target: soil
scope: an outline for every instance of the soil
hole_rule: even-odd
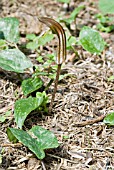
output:
[[[30,114],[25,122],[24,129],[29,129],[34,125],[39,125],[54,132],[60,144],[58,148],[46,151],[46,157],[41,161],[37,159],[30,150],[21,144],[13,144],[8,140],[6,132],[7,127],[16,127],[14,119],[14,104],[17,99],[23,96],[19,79],[15,73],[5,71],[1,69],[0,72],[0,116],[4,115],[8,110],[12,113],[8,116],[5,122],[0,122],[0,170],[75,170],[114,170],[114,128],[103,123],[104,116],[114,111],[114,82],[107,79],[114,74],[114,33],[100,33],[108,45],[107,46],[101,55],[93,55],[83,49],[79,46],[75,46],[75,48],[78,52],[79,56],[77,57],[72,50],[67,50],[67,63],[63,66],[62,71],[66,72],[70,75],[59,82],[58,89],[54,103],[53,109],[53,113],[50,115],[42,113]],[[21,43],[25,42],[25,37],[27,33],[34,33],[38,35],[48,29],[37,20],[37,16],[47,16],[56,19],[63,16],[66,18],[70,15],[74,8],[84,4],[85,8],[78,14],[76,21],[77,29],[75,32],[75,23],[71,24],[71,33],[78,39],[80,28],[84,25],[95,28],[99,21],[95,17],[96,14],[100,13],[98,6],[98,0],[92,1],[94,0],[71,0],[69,6],[65,4],[58,2],[55,0],[50,1],[44,0],[33,0],[35,1],[27,0],[11,0],[13,1],[5,0],[0,0],[0,17],[17,17],[20,22]],[[35,63],[37,55],[29,52],[28,54],[26,49],[27,56]],[[51,53],[54,41],[51,45],[48,43],[46,47],[48,48],[50,53]],[[42,50],[43,53],[47,54],[47,50]],[[65,29],[65,25],[62,22],[62,24]],[[53,86],[49,88],[53,88]]]

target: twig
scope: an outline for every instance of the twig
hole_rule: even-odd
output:
[[[41,161],[42,166],[43,170],[46,170],[46,168],[43,161]]]
[[[101,116],[94,119],[85,121],[79,122],[76,123],[75,126],[80,127],[93,124],[98,122],[104,119],[105,115],[101,115]]]
[[[1,144],[1,147],[18,147],[22,146],[22,143],[16,143],[14,144],[9,143],[5,144]]]
[[[95,150],[107,152],[108,149],[110,152],[114,152],[114,149],[109,147],[105,147],[107,148],[83,148],[83,150]]]

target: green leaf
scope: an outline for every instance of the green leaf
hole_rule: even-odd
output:
[[[45,62],[44,61],[42,56],[38,56],[36,60],[41,63]]]
[[[80,32],[79,38],[80,40],[80,42],[83,48],[88,51],[92,53],[100,54],[104,49],[105,45],[105,43],[101,36],[100,36],[99,32],[98,32],[95,30],[89,27],[85,26],[84,26]]]
[[[50,74],[46,72],[41,71],[43,70],[40,71],[40,70],[36,72],[38,73],[35,73],[35,76],[48,76]]]
[[[66,135],[62,137],[64,138],[62,139],[66,139],[64,140],[71,138],[67,135]]]
[[[43,83],[41,79],[37,77],[32,77],[34,78],[29,78],[23,81],[22,84],[22,88],[24,95],[27,95],[37,90],[42,87]]]
[[[114,125],[114,112],[113,112],[109,114],[104,118],[103,122],[106,124],[113,125]]]
[[[11,111],[7,111],[4,115],[0,116],[0,122],[3,122],[1,123],[5,122],[6,118],[7,120],[8,118],[11,114]]]
[[[27,34],[26,37],[28,40],[34,40],[36,37],[36,35],[34,34]]]
[[[48,96],[47,96],[45,91],[42,92],[37,92],[36,94],[36,98],[38,98],[39,104],[40,107],[37,109],[42,110],[43,109],[46,113],[48,110],[46,106],[46,105],[48,102]]]
[[[79,13],[81,10],[85,8],[85,6],[80,6],[76,8],[75,8],[72,13],[71,13],[69,18],[60,20],[64,22],[67,24],[70,24],[74,21],[76,17]]]
[[[108,81],[113,81],[114,80],[114,76],[110,76],[108,79]]]
[[[40,159],[43,159],[45,157],[45,153],[41,147],[40,149],[39,143],[36,139],[32,138],[27,132],[22,130],[11,128],[9,128],[9,129],[14,136],[27,147]]]
[[[70,36],[67,40],[67,49],[71,48],[71,46],[76,44],[76,37],[74,36]]]
[[[43,149],[57,148],[59,146],[58,141],[54,134],[50,131],[43,128],[39,126],[34,126],[30,131],[31,133],[32,131],[37,138],[38,144],[40,148],[40,149],[45,150]]]
[[[63,3],[70,3],[70,0],[56,0]]]
[[[3,35],[3,36],[6,40],[11,42],[16,43],[19,41],[19,23],[18,19],[11,17],[7,18],[4,18],[0,19],[0,31]]]
[[[37,41],[32,41],[34,42],[28,42],[26,46],[27,49],[36,50],[39,46]]]
[[[8,49],[8,45],[7,45],[5,40],[1,39],[0,40],[0,50],[3,50]]]
[[[75,18],[79,13],[81,10],[85,8],[84,4],[83,6],[79,6],[73,10],[73,11],[70,15],[71,18]]]
[[[42,46],[49,42],[50,41],[54,38],[54,35],[47,32],[43,35],[44,36],[39,37],[38,41],[38,45],[41,46],[42,44]]]
[[[15,136],[14,134],[13,136],[13,134],[10,129],[10,127],[9,129],[8,127],[6,132],[8,137],[11,142],[16,143],[17,143],[18,140],[17,139]]]
[[[22,127],[26,118],[30,113],[30,112],[34,110],[38,107],[39,107],[42,101],[40,99],[33,97],[29,96],[31,97],[24,99],[20,99],[16,101],[14,109],[14,114],[15,120],[19,128],[23,128]]]
[[[114,0],[99,0],[99,9],[105,14],[114,14]]]
[[[5,122],[6,118],[5,116],[0,116],[0,122],[3,122],[1,123]]]
[[[25,69],[29,68],[33,66],[30,60],[27,58],[26,57],[20,50],[16,49],[7,49],[9,50],[4,50],[0,51],[0,67],[5,70],[10,71],[18,72],[19,73],[23,73]]]
[[[103,32],[105,32],[109,33],[113,31],[114,29],[114,25],[106,26],[102,25],[104,24],[99,23],[98,25],[97,23],[97,29]]]
[[[65,78],[66,77],[67,77],[71,74],[63,74],[65,75],[60,75],[59,77],[59,81]]]
[[[44,35],[34,38],[32,42],[28,42],[26,46],[28,49],[35,50],[36,49],[40,46],[42,46],[46,44],[47,42],[51,41],[54,37],[54,35],[49,33],[49,31],[44,34]]]
[[[100,13],[99,13],[96,15],[94,16],[99,19],[100,23],[104,24],[108,24],[109,22],[113,22],[114,18],[114,17],[110,17],[106,15],[104,15]]]

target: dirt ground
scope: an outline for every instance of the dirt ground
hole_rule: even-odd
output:
[[[104,38],[108,45],[107,47],[100,56],[90,54],[78,46],[75,47],[79,54],[79,58],[77,59],[73,51],[67,51],[67,63],[63,66],[63,70],[72,75],[63,79],[59,84],[54,104],[52,115],[45,115],[31,114],[25,122],[24,128],[27,129],[33,125],[39,125],[54,132],[57,137],[60,144],[58,148],[47,151],[45,159],[39,161],[24,145],[14,145],[10,143],[7,137],[6,132],[7,127],[16,127],[13,114],[15,101],[23,94],[20,87],[20,83],[15,73],[7,72],[3,70],[0,70],[0,115],[4,115],[6,111],[10,110],[12,114],[8,117],[6,121],[0,124],[0,161],[2,158],[2,162],[0,165],[0,170],[114,170],[114,127],[109,127],[102,122],[104,115],[114,111],[114,81],[106,81],[110,76],[114,75],[114,32],[110,33],[101,33],[102,37]],[[20,22],[20,30],[23,41],[27,33],[32,33],[39,34],[47,29],[47,28],[37,21],[37,16],[47,16],[56,19],[62,15],[67,18],[73,10],[73,9],[79,5],[85,5],[85,9],[80,12],[76,20],[77,28],[77,33],[74,32],[74,25],[71,25],[72,29],[72,34],[78,38],[80,26],[86,25],[95,28],[98,21],[95,17],[95,14],[100,13],[97,6],[98,0],[84,0],[86,1],[78,0],[71,0],[69,7],[66,5],[55,0],[33,0],[35,1],[27,0],[0,0],[0,17],[12,16],[18,18]],[[29,54],[28,56],[35,62],[35,59]],[[49,44],[47,44],[47,48],[51,48]],[[69,136],[65,140],[64,136]],[[60,93],[61,89],[63,93]]]

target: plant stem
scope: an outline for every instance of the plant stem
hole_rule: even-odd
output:
[[[58,66],[57,68],[56,77],[55,81],[54,90],[52,94],[52,97],[51,102],[49,108],[49,113],[51,113],[55,96],[57,89],[58,82],[61,69],[61,66],[64,61],[65,63],[66,55],[66,37],[65,32],[63,28],[58,22],[53,19],[46,17],[40,17],[39,20],[40,21],[45,24],[49,27],[50,27],[53,32],[57,34],[59,40],[58,49],[58,54],[56,58],[56,62]]]
[[[57,89],[59,78],[60,73],[61,69],[61,65],[63,64],[58,64],[56,75],[56,77],[54,87],[54,91],[53,91],[51,100],[49,108],[49,113],[51,113],[53,105],[53,104],[55,97],[55,96]]]

